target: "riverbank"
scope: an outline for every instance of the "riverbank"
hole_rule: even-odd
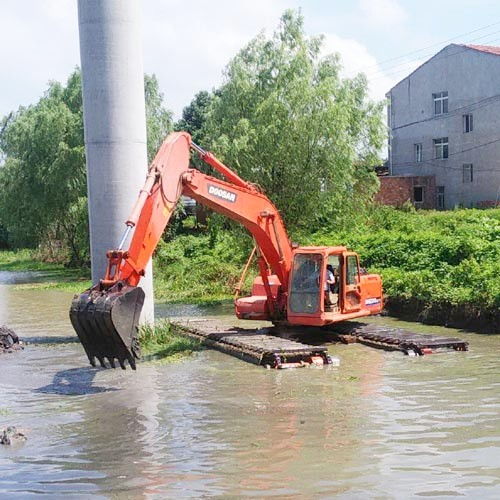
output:
[[[302,245],[345,245],[359,253],[362,266],[371,272],[380,273],[383,277],[387,312],[394,316],[428,323],[496,333],[500,331],[500,215],[500,209],[482,210],[459,210],[447,212],[395,210],[389,207],[379,207],[362,221],[353,221],[352,229],[340,231],[330,226],[315,234],[299,233],[290,236]],[[220,230],[215,236],[201,232],[197,234],[182,234],[168,242],[160,242],[154,257],[155,297],[156,302],[213,304],[231,300],[252,243],[243,233]],[[41,283],[16,286],[63,289],[76,293],[89,286],[88,271],[72,271],[59,265],[38,263],[28,251],[20,251],[16,258],[16,252],[0,252],[0,270],[41,270],[49,273],[49,278]],[[252,278],[258,271],[252,266],[242,291],[249,292]]]
[[[196,273],[191,273],[194,281],[190,281],[189,274],[185,273],[184,266],[163,268],[163,264],[155,255],[154,262],[155,272],[154,289],[155,301],[162,303],[183,304],[188,302],[192,304],[213,305],[231,301],[232,293],[231,285],[239,277],[239,269],[234,265],[231,270],[235,279],[226,281],[223,274],[218,281],[212,279],[196,281]],[[16,289],[29,290],[60,290],[78,294],[91,286],[90,269],[84,268],[78,269],[66,267],[62,264],[45,262],[37,258],[36,252],[28,249],[21,249],[13,251],[0,250],[0,271],[34,273],[37,279],[29,282],[17,283],[13,285]]]
[[[386,311],[391,315],[425,323],[463,328],[476,331],[496,333],[500,332],[500,219],[500,210],[455,210],[450,212],[398,210],[388,207],[378,207],[363,221],[353,221],[351,229],[339,231],[334,227],[325,227],[322,231],[312,234],[304,232],[290,235],[301,245],[344,245],[359,253],[362,266],[370,272],[381,273],[386,297]],[[163,282],[164,297],[166,301],[218,300],[231,297],[251,246],[250,240],[237,233],[220,232],[215,239],[207,235],[182,235],[167,243],[162,242],[155,256],[155,271]],[[252,278],[258,271],[253,267],[243,289],[249,291]]]
[[[386,308],[389,314],[427,323],[494,333],[500,332],[500,230],[500,209],[478,210],[467,209],[444,212],[429,211],[407,212],[380,206],[363,224],[355,226],[352,231],[335,232],[323,231],[305,238],[307,244],[343,244],[357,251],[361,257],[362,265],[370,271],[381,273],[384,284],[384,291],[387,297]]]
[[[38,258],[36,251],[28,249],[12,250],[0,250],[0,271],[19,272],[31,272],[36,273],[38,279],[32,282],[12,285],[20,289],[61,290],[76,293],[89,287],[91,283],[90,278],[90,270],[85,268],[69,268],[59,263],[45,262]]]

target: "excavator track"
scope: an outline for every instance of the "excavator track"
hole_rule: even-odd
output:
[[[281,325],[272,328],[246,329],[223,325],[216,320],[206,319],[178,318],[174,322],[180,329],[181,334],[198,339],[205,345],[248,362],[272,368],[284,368],[299,367],[314,364],[321,365],[332,364],[332,359],[328,354],[327,344],[313,345],[302,343],[305,336],[315,342],[319,339],[327,339],[327,342],[338,341],[349,344],[358,342],[371,347],[387,350],[399,351],[411,356],[421,356],[444,350],[468,351],[468,342],[458,338],[423,334],[395,328],[354,321],[348,321],[322,328],[289,326]]]
[[[443,350],[468,351],[468,342],[456,337],[445,337],[428,334],[423,334],[397,328],[393,328],[355,321],[347,321],[328,327],[328,330],[338,336],[340,340],[346,343],[358,342],[372,347],[389,350],[397,350],[409,355],[417,355],[421,356]]]
[[[317,365],[321,366],[332,364],[332,359],[328,354],[328,347],[324,345],[310,345],[272,334],[268,328],[254,329],[246,329],[223,325],[213,320],[180,319],[175,321],[176,325],[180,327],[182,334],[200,340],[202,344],[254,364],[277,369],[304,367],[310,365]]]

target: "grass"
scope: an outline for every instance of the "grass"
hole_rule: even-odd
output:
[[[139,330],[139,338],[142,352],[146,359],[178,360],[186,357],[197,351],[202,350],[202,344],[198,340],[185,336],[180,333],[180,328],[166,320],[160,320],[153,324],[142,325]]]
[[[0,269],[3,271],[36,271],[53,272],[57,273],[66,269],[61,264],[49,263],[37,260],[34,250],[24,249],[18,250],[0,250]]]
[[[217,305],[232,298],[232,290],[224,281],[214,282],[212,273],[208,280],[201,277],[207,263],[192,263],[192,267],[197,269],[195,275],[187,271],[186,267],[191,267],[187,259],[182,261],[182,265],[171,265],[162,271],[163,263],[159,257],[155,257],[155,268],[154,291],[155,301],[162,303],[194,303],[204,305]],[[88,269],[81,269],[67,268],[58,263],[49,263],[39,260],[35,251],[29,249],[13,250],[0,250],[0,270],[4,271],[19,272],[33,271],[41,274],[42,280],[37,282],[12,285],[17,289],[26,290],[58,290],[73,293],[80,293],[91,286]],[[232,266],[230,271],[232,275],[231,284],[238,275],[239,270],[236,266]]]
[[[208,234],[188,235],[181,235],[168,242],[160,241],[153,261],[155,296],[155,300],[162,302],[179,303],[218,304],[233,298],[235,287],[238,283],[243,266],[250,252],[251,246],[251,239],[239,232],[221,230],[216,238],[212,238]],[[248,273],[244,288],[247,292],[251,286],[251,282],[256,273],[256,269],[252,268]]]
[[[19,250],[4,250],[0,251],[0,270],[13,272],[20,271],[41,273],[42,281],[34,283],[19,284],[15,285],[16,289],[21,289],[60,290],[77,293],[89,287],[91,283],[88,269],[82,269],[68,268],[59,263],[44,262],[37,258],[36,251],[28,249],[21,249]]]
[[[82,292],[90,287],[92,283],[91,281],[83,278],[72,281],[54,281],[54,276],[46,277],[47,281],[35,283],[14,284],[15,289],[26,290],[57,290],[75,294]]]

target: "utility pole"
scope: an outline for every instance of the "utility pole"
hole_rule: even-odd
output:
[[[141,3],[137,0],[78,0],[78,11],[82,76],[85,142],[89,207],[92,278],[94,285],[104,276],[107,261],[106,252],[117,247],[125,228],[124,224],[145,180],[147,168],[147,146],[141,25]],[[141,322],[154,322],[154,307],[152,285],[152,267],[150,262],[140,284],[147,295],[141,318]]]

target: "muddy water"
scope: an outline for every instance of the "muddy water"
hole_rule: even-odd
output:
[[[411,324],[412,329],[464,337],[472,344],[469,353],[440,354],[415,359],[358,345],[331,345],[331,353],[341,359],[340,368],[267,371],[214,351],[204,351],[186,361],[167,364],[141,364],[137,372],[90,369],[67,319],[70,293],[18,289],[9,283],[0,285],[0,324],[6,323],[31,343],[23,352],[0,355],[0,428],[13,424],[23,429],[30,439],[18,447],[0,447],[0,497],[10,498],[45,493],[52,497],[141,498],[272,496],[286,497],[399,498],[418,496],[500,498],[500,336],[486,336]],[[192,306],[158,307],[159,315],[220,315],[221,321],[229,321],[228,309],[203,310]],[[388,319],[375,319],[380,322],[407,325]]]

